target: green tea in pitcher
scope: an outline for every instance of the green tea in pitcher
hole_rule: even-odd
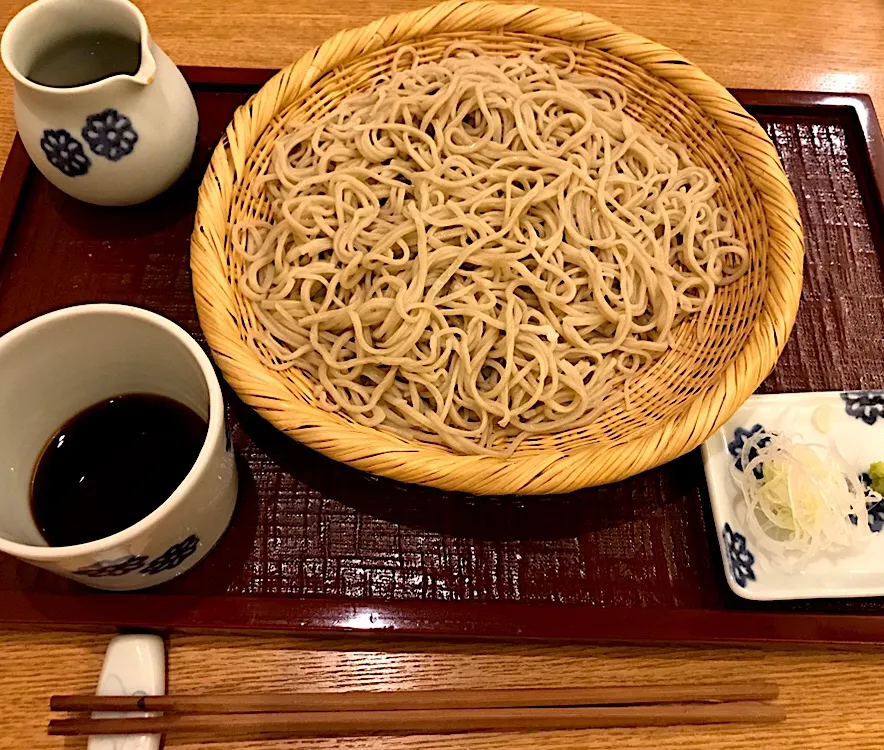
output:
[[[76,34],[62,39],[46,48],[36,57],[27,74],[28,79],[40,85],[61,88],[75,87],[95,82],[114,75],[123,74],[132,75],[138,71],[140,64],[140,41],[117,33],[104,31],[94,31]]]

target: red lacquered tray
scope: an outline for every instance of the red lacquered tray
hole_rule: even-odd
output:
[[[884,599],[755,604],[734,597],[726,586],[708,504],[699,452],[620,484],[548,498],[478,498],[399,484],[367,475],[331,461],[282,436],[228,393],[229,419],[241,465],[241,495],[232,526],[214,552],[193,571],[160,588],[137,594],[103,594],[0,555],[0,626],[108,628],[245,629],[304,631],[385,629],[423,635],[558,638],[617,641],[884,643]],[[807,240],[805,288],[797,326],[777,369],[763,386],[765,392],[884,387],[884,279],[882,275],[884,224],[879,184],[884,172],[884,147],[868,97],[737,91],[736,96],[758,117],[778,147],[801,206]],[[184,70],[194,88],[201,118],[197,156],[191,173],[167,194],[141,207],[118,209],[92,208],[61,195],[34,170],[18,140],[12,149],[0,186],[0,333],[45,311],[77,303],[109,300],[141,305],[171,317],[202,341],[192,297],[188,253],[198,184],[212,148],[235,110],[271,72],[193,68]]]

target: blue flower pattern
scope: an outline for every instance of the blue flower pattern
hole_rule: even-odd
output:
[[[74,177],[85,175],[91,166],[91,162],[84,152],[82,144],[69,132],[63,129],[46,129],[43,133],[40,143],[41,148],[49,162],[67,176]]]
[[[884,500],[883,500],[867,504],[868,520],[869,527],[871,531],[876,533],[881,532],[884,527]]]
[[[848,415],[860,420],[872,427],[880,418],[884,417],[884,392],[868,390],[869,391],[856,391],[842,392],[840,395],[845,405],[845,410]]]
[[[197,550],[199,543],[199,539],[196,535],[192,535],[183,541],[171,546],[168,550],[149,563],[146,567],[141,570],[141,575],[155,575],[162,572],[174,569],[180,565]]]
[[[131,555],[112,560],[103,560],[75,570],[73,574],[94,578],[111,576],[116,577],[140,571],[141,575],[155,575],[159,573],[177,568],[199,548],[199,538],[195,535],[191,535],[184,540],[172,546],[163,553],[148,563],[148,556]]]
[[[132,126],[130,118],[122,114],[115,109],[109,108],[99,113],[88,116],[85,125],[82,130],[82,136],[93,152],[112,161],[117,161],[131,153],[138,139],[138,134]]]
[[[876,533],[881,532],[884,527],[884,501],[878,493],[874,492],[871,488],[871,479],[868,473],[862,473],[859,478],[865,488],[865,495],[869,500],[866,505],[868,516],[868,524],[871,531]],[[856,523],[855,518],[851,513],[851,520]]]
[[[755,560],[754,555],[747,549],[745,536],[732,530],[731,526],[726,522],[723,529],[722,535],[725,545],[728,562],[733,578],[741,588],[745,588],[750,580],[755,582],[756,578],[753,568]]]
[[[730,454],[735,460],[735,465],[738,471],[742,472],[743,468],[741,456],[744,445],[747,440],[760,432],[763,433],[764,429],[761,424],[756,424],[748,430],[742,427],[738,427],[735,432],[733,438],[728,444],[728,450]],[[764,448],[770,443],[770,436],[759,439],[757,443],[757,447]],[[761,465],[754,468],[754,474],[758,480],[763,479],[763,473]],[[749,452],[748,458],[750,462],[756,458],[757,454],[757,450],[753,447]]]
[[[136,571],[143,567],[147,560],[147,556],[142,556],[131,555],[112,560],[103,560],[78,569],[73,572],[76,574],[92,578],[107,577],[115,577],[125,575]]]

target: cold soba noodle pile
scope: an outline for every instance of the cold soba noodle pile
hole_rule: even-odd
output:
[[[408,48],[399,52],[396,71],[366,92],[346,97],[326,119],[295,125],[277,141],[269,169],[258,185],[271,203],[271,220],[238,225],[234,241],[245,265],[239,284],[263,329],[249,341],[270,368],[298,368],[314,382],[317,403],[363,424],[468,454],[509,455],[523,438],[586,426],[622,398],[629,379],[671,347],[676,324],[707,309],[717,288],[746,273],[749,253],[734,236],[732,216],[715,203],[716,182],[708,171],[692,164],[683,148],[663,140],[624,114],[625,91],[613,81],[577,75],[568,49],[504,59],[459,46],[438,63],[421,63]]]

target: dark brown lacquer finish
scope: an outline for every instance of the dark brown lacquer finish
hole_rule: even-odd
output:
[[[399,484],[370,476],[323,458],[276,432],[227,391],[229,420],[241,468],[241,495],[233,524],[214,552],[191,572],[155,590],[136,594],[102,594],[0,555],[0,625],[318,631],[379,630],[438,636],[553,638],[617,641],[884,643],[884,599],[759,604],[742,601],[727,590],[710,513],[699,452],[617,485],[554,497],[478,498]],[[882,210],[878,184],[884,176],[884,149],[868,97],[743,91],[736,94],[762,123],[779,149],[801,206],[807,239],[806,285],[798,324],[777,369],[763,386],[765,392],[884,387],[884,300]],[[88,207],[57,192],[31,167],[19,141],[14,144],[0,188],[0,334],[42,312],[77,303],[107,300],[141,305],[169,316],[202,341],[191,292],[188,246],[199,179],[230,115],[271,72],[188,68],[200,111],[200,136],[193,170],[173,190],[143,206],[123,209]]]

